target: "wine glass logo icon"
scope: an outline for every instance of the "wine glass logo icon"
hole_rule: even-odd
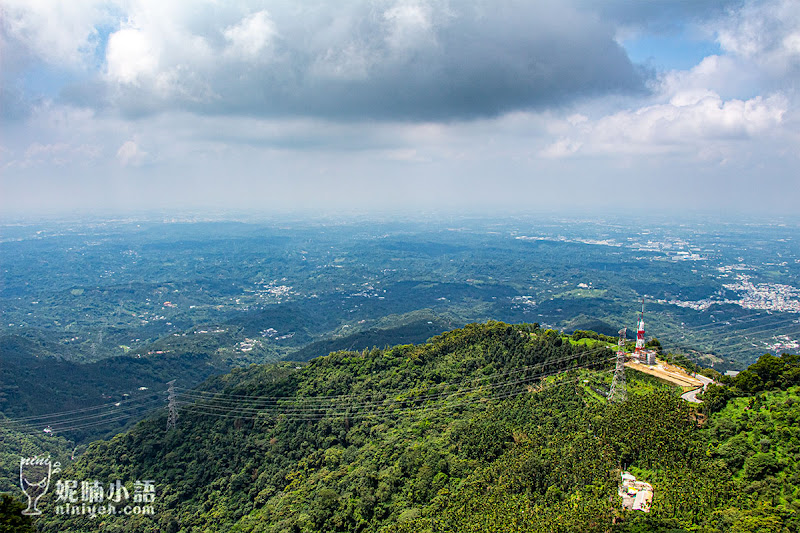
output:
[[[21,458],[20,465],[20,485],[24,494],[28,497],[28,505],[26,509],[22,511],[22,515],[41,515],[41,511],[37,507],[38,500],[48,491],[52,470],[52,465],[49,457],[43,457],[35,456],[33,457]]]

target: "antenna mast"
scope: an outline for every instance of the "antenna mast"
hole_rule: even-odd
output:
[[[644,296],[642,299],[642,309],[637,329],[637,338],[634,352],[636,356],[640,356],[642,351],[644,350],[645,342],[645,329],[643,316],[644,310]]]

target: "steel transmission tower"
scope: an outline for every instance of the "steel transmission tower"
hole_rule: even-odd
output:
[[[177,421],[178,415],[174,388],[175,380],[171,380],[173,381],[168,382],[168,404],[169,414],[167,424],[167,431],[175,427]]]
[[[624,402],[627,398],[627,392],[624,369],[625,353],[625,340],[627,328],[623,328],[619,332],[618,350],[616,360],[616,365],[612,383],[608,398],[613,402]]]

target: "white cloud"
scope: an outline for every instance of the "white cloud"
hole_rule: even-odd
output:
[[[396,52],[404,52],[424,48],[436,43],[435,33],[433,31],[432,14],[429,6],[416,2],[401,1],[385,11],[383,15],[388,24],[388,29],[385,39],[390,48]]]
[[[729,16],[719,22],[716,31],[717,41],[725,54],[735,59],[739,69],[757,73],[763,82],[769,82],[777,86],[795,86],[800,72],[800,3],[795,0],[767,0],[760,2],[748,1],[740,10],[732,11]]]
[[[131,107],[162,107],[169,101],[180,100],[193,103],[213,101],[214,94],[209,85],[210,74],[215,65],[223,64],[221,43],[213,45],[209,36],[202,34],[201,29],[205,24],[203,17],[195,17],[193,7],[203,7],[203,3],[179,2],[161,2],[154,0],[139,0],[126,6],[126,17],[120,28],[109,35],[105,57],[106,104],[123,107],[129,102]]]
[[[154,77],[158,70],[160,53],[145,33],[135,28],[124,28],[114,33],[109,36],[106,54],[107,75],[112,82],[124,84],[137,84],[144,78],[150,79]]]
[[[582,147],[583,143],[579,141],[563,138],[547,146],[539,152],[539,155],[546,158],[562,158],[574,154]]]
[[[658,90],[659,96],[668,97],[676,93],[686,91],[712,91],[718,94],[750,92],[749,88],[755,80],[752,69],[743,69],[736,59],[728,56],[713,55],[705,57],[699,64],[688,70],[672,71],[666,73],[662,76]]]
[[[99,145],[85,144],[74,144],[66,142],[43,143],[39,142],[33,142],[26,147],[20,157],[14,158],[11,150],[1,150],[11,157],[10,161],[6,164],[6,168],[26,168],[47,166],[60,167],[77,163],[82,166],[100,156],[102,150]]]
[[[273,40],[277,35],[277,30],[267,11],[263,10],[245,17],[238,23],[225,29],[223,33],[229,43],[228,54],[245,60],[263,60],[269,56],[268,52]]]
[[[698,147],[711,143],[753,139],[780,126],[787,109],[787,99],[779,94],[767,98],[757,97],[745,101],[733,99],[725,101],[711,91],[693,91],[676,93],[669,102],[647,106],[631,111],[622,111],[591,121],[579,122],[571,125],[571,134],[548,146],[541,154],[550,157],[563,157],[582,152],[595,154],[600,153],[610,154],[684,152],[696,152]]]
[[[86,61],[90,61],[96,47],[98,34],[97,27],[112,20],[113,6],[102,0],[72,0],[68,1],[32,0],[4,0],[0,6],[0,16],[9,38],[19,42],[38,57],[61,68],[67,67],[72,68],[83,67]]]
[[[771,59],[781,63],[800,60],[800,50],[796,45],[800,30],[800,3],[794,0],[769,0],[762,2],[747,2],[740,10],[734,11],[725,19],[717,32],[717,39],[723,50],[745,58]]]
[[[797,105],[796,85],[800,58],[800,11],[800,2],[785,0],[770,0],[763,2],[749,2],[706,24],[706,30],[717,38],[723,53],[708,56],[691,69],[662,73],[650,99],[633,108],[617,110],[579,122],[559,119],[549,129],[559,136],[540,152],[541,156],[561,158],[584,155],[679,154],[711,160],[721,154],[735,154],[739,147],[769,139],[779,145],[791,145],[795,136],[788,121]]]
[[[143,163],[147,153],[142,150],[134,140],[129,140],[121,145],[117,152],[117,158],[122,166],[138,166]]]

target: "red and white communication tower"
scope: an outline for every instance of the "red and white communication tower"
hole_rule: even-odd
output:
[[[645,342],[645,329],[643,316],[644,308],[644,297],[642,300],[642,309],[637,329],[637,338],[634,353],[638,356],[644,350]]]

